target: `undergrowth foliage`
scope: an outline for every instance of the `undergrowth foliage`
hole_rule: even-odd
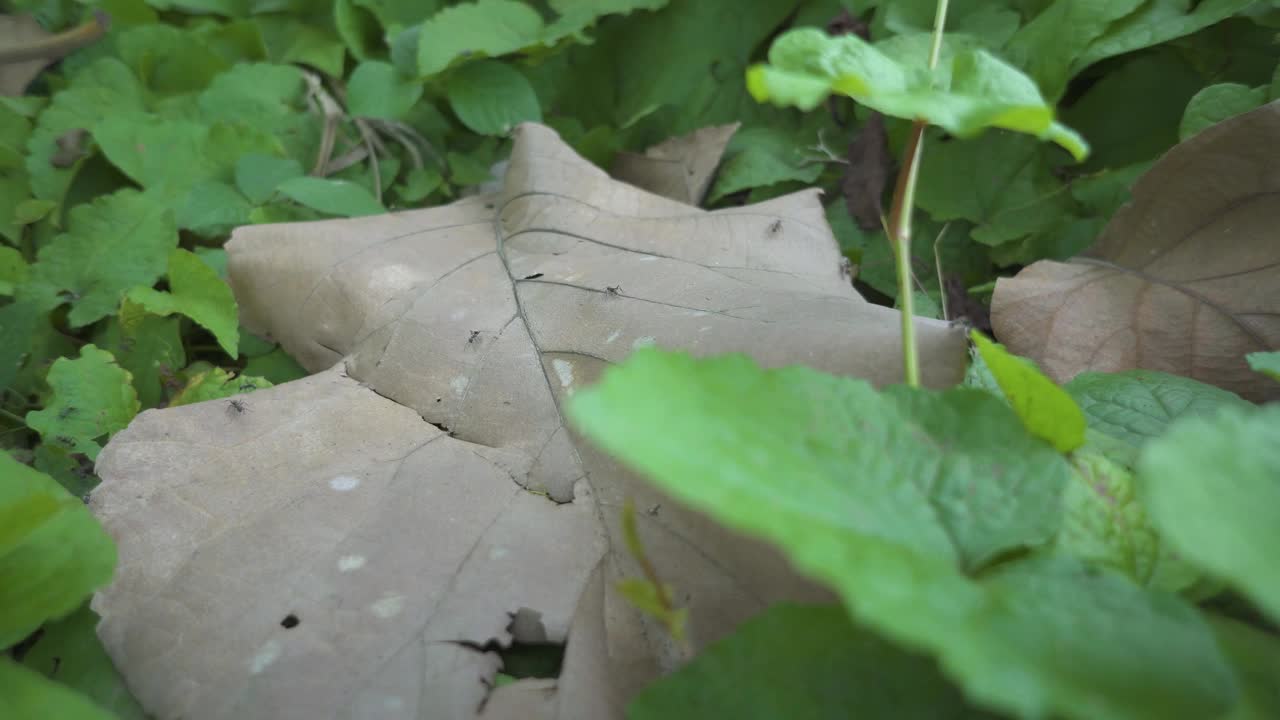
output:
[[[0,95],[0,651],[0,717],[143,718],[96,640],[88,596],[110,580],[116,549],[80,500],[94,488],[93,462],[106,440],[143,410],[230,397],[304,375],[284,350],[241,329],[221,244],[240,225],[368,215],[448,201],[495,180],[515,123],[543,121],[595,164],[708,125],[742,122],[708,195],[711,208],[762,200],[815,184],[829,190],[828,217],[866,295],[913,313],[983,325],[994,279],[1039,259],[1068,259],[1090,245],[1138,176],[1177,141],[1280,97],[1276,3],[1251,0],[954,0],[781,0],[471,0],[15,0],[17,12],[31,12],[67,56],[33,82]],[[800,570],[836,591],[843,607],[776,606],[634,699],[628,717],[847,717],[973,717],[1161,718],[1270,717],[1280,713],[1272,688],[1280,676],[1280,574],[1270,552],[1280,545],[1280,407],[1255,405],[1223,390],[1160,372],[1087,373],[1060,387],[1028,362],[979,334],[965,386],[936,392],[909,385],[882,389],[802,368],[764,370],[742,357],[696,360],[679,353],[643,349],[569,404],[576,428],[682,502],[779,547]],[[623,592],[683,640],[685,618],[655,556]],[[1278,353],[1254,353],[1250,366],[1280,380]]]

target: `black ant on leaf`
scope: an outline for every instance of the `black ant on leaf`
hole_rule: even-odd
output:
[[[622,291],[622,285],[616,285],[614,286],[607,286],[606,291],[609,295],[613,296],[617,296],[621,295]]]
[[[237,414],[241,414],[247,411],[248,407],[244,400],[238,399],[231,399],[228,403],[228,411]]]

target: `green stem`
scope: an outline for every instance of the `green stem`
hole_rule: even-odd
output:
[[[920,387],[919,357],[914,322],[914,302],[911,266],[911,223],[915,192],[923,145],[923,135],[928,123],[917,119],[913,124],[905,152],[903,167],[896,185],[890,216],[889,236],[894,249],[900,305],[904,380],[909,387]],[[937,0],[936,12],[928,67],[933,70],[939,62],[949,0]]]
[[[0,417],[16,423],[22,427],[26,427],[25,419],[7,410],[0,408]]]

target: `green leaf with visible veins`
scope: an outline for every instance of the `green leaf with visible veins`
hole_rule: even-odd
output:
[[[279,184],[276,189],[285,196],[309,208],[332,215],[351,217],[380,214],[386,211],[378,201],[363,187],[350,181],[306,176],[289,179]]]
[[[1004,396],[1030,433],[1047,441],[1061,453],[1068,453],[1084,444],[1087,422],[1080,408],[1068,393],[1039,371],[1034,363],[1012,354],[976,331],[972,331],[970,337]]]
[[[193,374],[185,387],[172,398],[170,407],[230,397],[260,389],[271,387],[272,383],[263,378],[244,375],[237,376],[221,368],[214,368]]]
[[[115,545],[81,500],[69,494],[50,477],[19,463],[4,452],[0,452],[0,573],[0,648],[7,648],[20,641],[48,620],[62,617],[73,611],[95,590],[108,582],[116,561]],[[6,717],[48,717],[43,713],[32,715],[0,715]],[[0,708],[10,695],[0,690]]]
[[[848,717],[852,708],[857,708],[857,717],[944,720],[991,717],[967,705],[961,693],[943,677],[930,658],[907,652],[866,629],[855,626],[842,607],[783,604],[768,609],[739,626],[733,634],[710,645],[684,667],[644,688],[627,706],[628,720],[728,719],[741,720],[834,720]]]
[[[71,209],[68,231],[41,248],[36,261],[31,267],[27,287],[39,308],[47,310],[66,302],[71,304],[68,321],[72,328],[81,327],[115,312],[123,295],[132,286],[153,284],[162,274],[169,251],[178,245],[178,236],[172,212],[154,198],[131,190],[120,190]]]
[[[120,312],[108,320],[94,338],[95,344],[111,352],[120,366],[130,373],[142,408],[152,408],[161,404],[165,379],[186,365],[186,357],[180,332],[180,320],[175,317],[162,317],[149,313],[145,308],[126,297],[122,302]]]
[[[1268,376],[1280,382],[1280,352],[1255,352],[1247,355],[1246,359],[1251,369]]]
[[[707,201],[714,202],[721,197],[743,190],[790,180],[812,183],[822,172],[823,164],[806,155],[805,143],[798,139],[799,134],[771,127],[758,127],[739,131],[731,138]]]
[[[1140,495],[1155,525],[1173,547],[1195,564],[1241,589],[1255,604],[1274,619],[1280,619],[1280,566],[1275,561],[1275,548],[1280,547],[1280,524],[1275,521],[1280,495],[1280,404],[1247,408],[1227,405],[1211,416],[1189,417],[1174,423],[1167,433],[1146,445],[1139,458],[1137,473]]]
[[[542,114],[538,99],[528,80],[520,73],[508,65],[497,61],[483,61],[469,64],[452,73],[448,80],[446,91],[450,107],[466,127],[481,135],[504,135],[520,122],[541,122]]]
[[[7,657],[0,656],[0,716],[8,718],[57,718],[61,720],[117,720],[114,715],[100,708],[83,696],[16,663]]]
[[[1179,140],[1185,141],[1199,132],[1219,122],[1259,107],[1267,102],[1267,88],[1261,87],[1253,88],[1237,83],[1221,83],[1205,87],[1192,97],[1182,118],[1179,128]]]
[[[95,460],[102,447],[95,440],[124,428],[141,408],[128,371],[118,366],[110,353],[90,344],[82,347],[78,358],[61,357],[52,364],[47,379],[54,394],[42,410],[29,412],[26,417],[28,426],[40,433],[46,443],[52,443]]]
[[[1078,375],[1064,386],[1082,409],[1091,428],[1137,448],[1164,434],[1170,423],[1181,417],[1210,415],[1223,406],[1251,407],[1250,403],[1231,392],[1185,377],[1147,370],[1131,370],[1115,373],[1084,372]]]
[[[769,50],[769,64],[752,66],[747,75],[748,88],[755,99],[812,110],[832,92],[847,95],[860,103],[892,117],[925,120],[959,137],[973,137],[991,126],[1026,133],[1061,145],[1080,161],[1089,153],[1083,138],[1054,119],[1054,113],[1030,78],[983,49],[957,48],[932,72],[927,65],[928,44],[904,35],[887,44],[873,45],[852,34],[833,37],[818,29],[796,29],[781,35]]]
[[[1148,0],[1054,0],[1048,6],[1016,32],[1005,51],[1009,59],[1016,65],[1024,69],[1048,98],[1057,100],[1066,89],[1067,83],[1076,69],[1073,65],[1092,43],[1104,34],[1114,22],[1127,16]]]
[[[478,0],[445,8],[422,23],[418,38],[417,69],[422,76],[432,76],[444,69],[461,56],[472,58],[499,56],[536,44],[541,40],[544,29],[543,20],[534,9],[523,3],[512,0]]]
[[[79,692],[103,708],[115,713],[117,720],[146,720],[147,716],[140,705],[130,693],[103,647],[96,633],[99,617],[85,603],[75,612],[60,620],[46,624],[37,642],[23,657],[22,664],[71,689]]]
[[[1101,60],[1159,44],[1188,35],[1225,19],[1252,4],[1254,0],[1147,0],[1136,11],[1112,24],[1104,34],[1093,41],[1073,65],[1073,74]]]
[[[219,344],[232,359],[238,356],[238,307],[230,287],[217,275],[216,271],[194,254],[186,250],[176,249],[170,253],[168,261],[168,281],[170,292],[157,291],[149,287],[135,287],[128,292],[126,301],[136,303],[148,312],[163,316],[177,313],[187,316],[212,333]]]
[[[1062,456],[1026,432],[1008,406],[984,391],[961,388],[938,393],[899,386],[878,392],[864,382],[797,367],[765,371],[740,355],[697,361],[685,355],[644,348],[605,373],[601,382],[571,398],[566,411],[577,429],[676,498],[732,528],[776,542],[800,571],[833,585],[856,619],[901,644],[930,652],[975,701],[1016,715],[1101,720],[1126,718],[1199,719],[1223,713],[1235,701],[1236,687],[1212,636],[1193,608],[1175,596],[1142,588],[1123,575],[1062,555],[1037,555],[992,565],[994,560],[1045,542],[1057,531],[1068,468]]]

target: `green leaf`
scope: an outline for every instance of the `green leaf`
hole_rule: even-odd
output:
[[[952,0],[949,4],[946,26],[947,32],[975,37],[985,47],[996,50],[1005,46],[1021,23],[1017,0]],[[936,0],[894,0],[882,5],[882,10],[876,12],[873,18],[873,37],[881,37],[887,34],[899,35],[931,33],[936,15]],[[887,33],[877,32],[876,23],[882,19]],[[830,14],[824,14],[819,21],[805,24],[820,24],[830,19]],[[856,5],[852,12],[858,12]]]
[[[420,202],[439,189],[444,183],[444,177],[438,169],[431,167],[423,167],[410,170],[404,182],[395,187],[399,199],[404,202],[411,203]]]
[[[1251,369],[1268,376],[1280,382],[1280,352],[1255,352],[1247,355],[1246,359]]]
[[[54,395],[41,410],[29,412],[25,418],[28,426],[40,433],[44,440],[95,459],[102,448],[95,440],[124,428],[139,410],[139,403],[128,372],[118,366],[110,353],[89,344],[82,347],[78,358],[60,357],[49,370],[48,381]]]
[[[76,498],[87,498],[92,489],[99,483],[99,479],[93,473],[93,462],[84,455],[50,443],[40,443],[34,450],[33,468],[50,476]]]
[[[253,153],[242,156],[237,162],[235,172],[236,187],[252,202],[259,204],[266,202],[275,192],[277,187],[284,181],[303,176],[305,173],[300,163],[292,158],[283,158]]]
[[[541,122],[542,115],[538,99],[532,87],[524,76],[507,65],[496,61],[482,61],[464,66],[449,76],[446,92],[450,106],[461,122],[474,132],[485,135],[504,135],[520,122]]]
[[[1224,19],[1252,4],[1252,0],[1203,0],[1196,2],[1189,0],[1147,0],[1133,13],[1111,25],[1105,34],[1095,40],[1073,64],[1073,74],[1101,60],[1159,44],[1188,35]]]
[[[352,54],[357,60],[366,61],[378,52],[383,43],[382,30],[375,16],[360,6],[353,0],[334,0],[334,22],[336,31]]]
[[[544,28],[542,19],[533,8],[514,0],[479,0],[471,3],[463,3],[443,9],[421,24],[418,40],[417,67],[421,76],[432,76],[444,69],[459,57],[473,58],[499,56],[531,46],[541,40]]]
[[[176,95],[199,91],[205,88],[215,76],[229,68],[230,64],[222,57],[197,33],[166,24],[148,24],[127,29],[117,35],[115,41],[120,57],[135,73],[149,90],[158,95]]]
[[[1125,467],[1098,453],[1085,450],[1073,454],[1073,480],[1064,492],[1062,529],[1055,542],[1055,549],[1094,564],[1104,565],[1123,573],[1142,585],[1172,592],[1182,591],[1193,586],[1200,578],[1200,572],[1177,555],[1161,539],[1148,520],[1145,510],[1138,501],[1132,473]]]
[[[738,355],[699,361],[646,348],[605,373],[600,383],[575,395],[566,410],[581,432],[681,501],[735,529],[776,542],[800,570],[835,587],[855,618],[901,644],[931,652],[974,700],[1022,716],[1080,718],[1204,718],[1223,713],[1235,699],[1234,681],[1206,626],[1192,608],[1174,596],[1144,589],[1114,571],[1093,568],[1065,555],[1040,555],[992,566],[991,561],[1056,534],[1060,494],[1068,471],[1062,456],[1025,432],[1005,404],[985,392],[961,388],[937,394],[896,386],[879,393],[862,381],[827,376],[801,367],[764,371]],[[965,573],[987,567],[977,578]]]
[[[344,45],[334,29],[301,21],[298,17],[282,14],[256,16],[253,20],[260,30],[269,57],[274,63],[287,64],[295,63],[312,66],[321,72],[334,77],[342,77],[346,50]],[[317,17],[323,21],[331,19],[325,14],[302,14],[302,17]]]
[[[29,273],[29,267],[22,255],[17,249],[0,246],[0,295],[7,296],[12,296],[16,286],[24,283]]]
[[[970,337],[1004,396],[1030,433],[1047,441],[1060,452],[1067,453],[1083,445],[1085,440],[1086,420],[1080,408],[1069,394],[1040,372],[1033,362],[1014,355],[976,331],[971,331]]]
[[[0,546],[0,648],[7,648],[22,640],[47,620],[60,618],[75,610],[89,594],[109,581],[117,558],[114,544],[80,499],[70,495],[51,478],[17,462],[6,453],[0,452],[0,530],[6,539]],[[23,517],[32,512],[38,512],[41,520],[33,522]],[[11,717],[47,717],[44,711],[35,715],[18,714]],[[0,691],[0,698],[10,698],[10,693]],[[51,503],[57,510],[47,512]]]
[[[48,717],[63,720],[117,720],[112,714],[96,706],[85,697],[28,669],[24,668],[6,657],[0,657],[0,716],[16,718],[29,718]]]
[[[798,141],[794,134],[770,127],[759,127],[739,131],[731,138],[707,201],[713,202],[727,195],[743,190],[790,180],[812,183],[822,172],[824,164],[807,155],[804,143]]]
[[[109,319],[94,337],[94,343],[112,353],[119,365],[130,373],[141,407],[145,409],[159,406],[163,399],[166,380],[187,364],[181,336],[179,319],[174,317],[158,317],[126,297],[122,302],[118,315]]]
[[[34,670],[93,701],[100,707],[113,712],[118,720],[146,720],[147,716],[137,701],[133,698],[103,647],[96,633],[99,618],[86,603],[69,616],[55,622],[46,623],[36,644],[25,653],[22,663],[26,668]]]
[[[931,659],[906,652],[864,628],[855,627],[842,607],[777,605],[740,625],[733,634],[708,646],[686,666],[644,688],[627,707],[628,720],[674,720],[682,718],[752,720],[832,720],[849,717],[853,708],[860,718],[932,718],[941,720],[986,717],[986,714],[967,706],[962,695],[944,679]]]
[[[1280,523],[1276,523],[1276,509],[1280,507],[1280,432],[1280,404],[1255,408],[1223,407],[1213,416],[1182,418],[1166,434],[1145,446],[1138,462],[1139,491],[1153,521],[1170,544],[1192,562],[1238,587],[1274,619],[1280,619],[1280,567],[1275,562],[1274,549],[1280,546]]]
[[[31,270],[28,286],[41,309],[50,309],[64,302],[72,304],[67,319],[72,328],[81,327],[113,313],[127,289],[137,285],[152,285],[162,273],[169,251],[177,245],[178,237],[172,213],[155,199],[132,190],[121,190],[70,210],[68,232],[58,236],[40,250]]]
[[[1179,127],[1179,140],[1185,141],[1199,132],[1219,122],[1254,109],[1266,103],[1267,99],[1267,89],[1263,87],[1253,88],[1237,83],[1222,83],[1205,87],[1192,97],[1188,104]]]
[[[1132,370],[1116,373],[1085,372],[1078,375],[1064,386],[1085,414],[1091,428],[1137,448],[1162,435],[1171,422],[1183,416],[1206,416],[1225,406],[1250,407],[1249,403],[1233,393],[1185,377],[1147,370]]]
[[[277,186],[277,191],[303,205],[326,214],[351,217],[380,214],[386,212],[379,202],[363,187],[350,181],[305,176],[286,180]]]
[[[178,313],[187,316],[212,333],[219,344],[232,359],[238,356],[238,307],[230,288],[215,271],[193,253],[179,248],[170,253],[168,260],[168,281],[171,292],[161,292],[148,287],[135,287],[128,292],[127,301],[138,304],[148,312],[162,316]]]
[[[276,348],[267,354],[250,358],[244,368],[244,375],[260,377],[274,385],[280,384],[305,377],[309,374],[300,366],[294,358],[281,348]]]
[[[228,183],[221,181],[202,181],[193,186],[182,203],[177,208],[175,217],[179,226],[206,237],[216,238],[225,237],[236,227],[248,223],[252,207],[249,200]]]
[[[1224,716],[1226,720],[1266,720],[1270,718],[1280,717],[1280,688],[1275,681],[1280,675],[1280,643],[1275,634],[1223,617],[1209,614],[1207,617],[1225,654],[1234,668],[1242,687],[1241,702],[1230,715]]]
[[[1067,82],[1078,68],[1074,67],[1076,59],[1116,21],[1130,14],[1148,0],[1054,0],[1014,35],[1006,50],[1011,61],[1025,70],[1047,97],[1055,100],[1061,97],[1067,86]]]
[[[843,94],[886,115],[909,119],[921,118],[959,137],[973,137],[990,126],[1014,130],[1058,143],[1080,161],[1089,153],[1083,138],[1054,120],[1054,109],[1046,103],[1032,81],[1012,66],[981,49],[966,48],[954,52],[936,72],[928,70],[925,43],[896,43],[893,55],[853,35],[832,37],[817,29],[790,30],[775,41],[769,52],[769,65],[757,65],[747,72],[748,89],[758,101],[771,100],[780,105],[792,105],[811,111],[832,92]]]
[[[244,375],[237,376],[221,368],[213,368],[192,375],[186,385],[171,400],[170,407],[232,397],[236,395],[273,386],[263,378]]]
[[[412,106],[421,98],[423,91],[423,82],[401,76],[392,64],[379,61],[365,61],[355,68],[348,81],[347,111],[354,116],[399,120],[404,118]]]

